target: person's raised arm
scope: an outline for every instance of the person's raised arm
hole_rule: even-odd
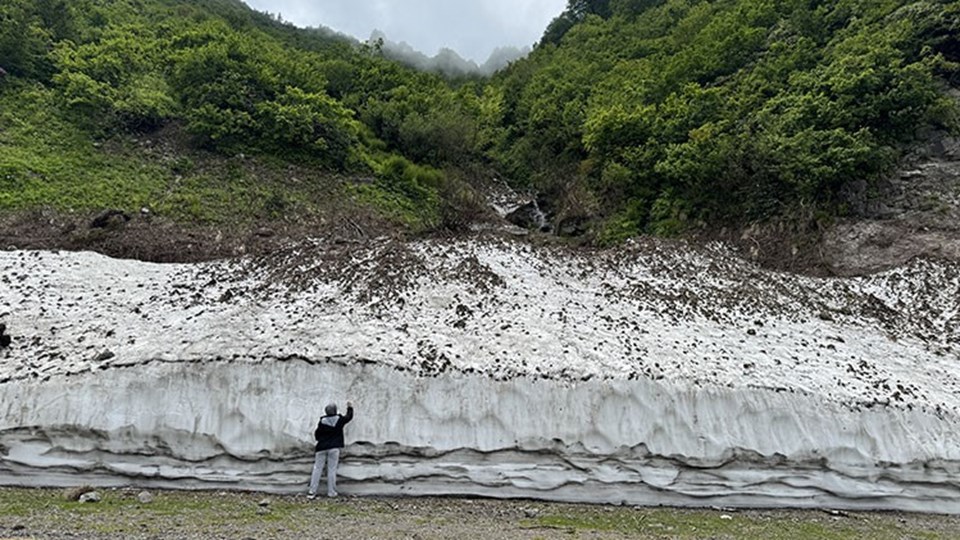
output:
[[[347,410],[346,414],[342,418],[341,425],[345,425],[351,421],[353,417],[354,411],[352,402],[348,401],[346,407],[347,405]]]

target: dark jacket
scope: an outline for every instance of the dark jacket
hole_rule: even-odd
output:
[[[315,431],[316,447],[316,452],[337,448],[341,448],[345,447],[343,430],[344,426],[352,420],[353,416],[353,408],[348,406],[346,415],[339,415],[325,416],[321,418]]]

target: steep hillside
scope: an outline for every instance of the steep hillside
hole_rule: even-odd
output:
[[[375,236],[383,232],[461,231],[491,216],[486,203],[500,179],[537,201],[540,229],[606,246],[638,234],[707,236],[741,243],[762,262],[796,270],[852,272],[875,270],[910,257],[884,253],[866,262],[822,255],[826,240],[838,254],[857,251],[853,236],[881,237],[845,228],[849,219],[896,217],[865,209],[900,208],[936,183],[938,204],[920,202],[920,212],[956,212],[950,164],[928,170],[949,178],[932,184],[912,174],[915,156],[933,133],[956,135],[958,109],[948,92],[958,81],[960,7],[946,0],[788,0],[572,0],[530,56],[488,80],[454,82],[406,68],[383,57],[379,48],[339,38],[323,29],[301,30],[248,8],[239,1],[10,0],[0,10],[0,178],[0,238],[6,245],[97,249],[116,255],[193,259],[259,251],[331,225]],[[108,209],[123,215],[111,228],[89,226]],[[222,246],[211,250],[179,249],[198,244]],[[168,248],[152,249],[162,239],[175,239]]]
[[[841,273],[869,272],[898,265],[918,256],[941,257],[960,262],[960,137],[935,132],[927,135],[921,144],[913,148],[896,170],[871,185],[863,181],[850,183],[844,196],[855,209],[850,217],[838,221],[825,232],[821,249],[830,266]],[[960,91],[954,91],[952,96],[960,104]]]
[[[190,227],[255,229],[262,223],[318,226],[340,220],[336,208],[365,208],[403,230],[454,229],[476,209],[472,188],[463,179],[471,177],[470,125],[479,101],[471,87],[458,92],[437,76],[419,73],[381,57],[377,51],[313,30],[301,30],[254,12],[235,0],[125,2],[121,1],[41,2],[18,0],[0,6],[0,65],[7,75],[0,80],[0,211],[29,222],[33,211],[41,210],[82,229],[101,211],[114,208],[132,217],[148,211],[152,218]],[[68,236],[73,232],[53,229],[46,236]],[[43,230],[48,220],[33,219],[34,225]]]
[[[834,217],[856,215],[845,195],[852,183],[865,183],[872,191],[930,128],[957,130],[957,106],[944,92],[958,83],[960,9],[956,2],[933,0],[866,1],[652,0],[570,0],[568,9],[552,24],[534,53],[494,79],[493,87],[503,96],[503,128],[494,153],[515,178],[529,179],[547,198],[558,221],[603,218],[599,237],[612,240],[642,232],[672,234],[686,230],[756,222],[785,221],[791,226],[825,226]]]

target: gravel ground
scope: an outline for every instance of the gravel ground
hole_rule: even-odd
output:
[[[100,503],[76,503],[69,494],[58,490],[1,489],[0,494],[0,540],[68,538],[99,539],[209,539],[354,538],[465,539],[600,539],[633,538],[789,539],[828,538],[901,539],[905,538],[960,539],[960,516],[889,513],[859,513],[779,510],[753,511],[634,508],[562,504],[526,501],[420,498],[389,499],[344,497],[333,500],[245,493],[205,492],[151,492],[151,502],[141,502],[137,490],[102,490]]]

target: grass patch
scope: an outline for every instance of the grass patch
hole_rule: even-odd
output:
[[[153,503],[140,504],[136,489],[100,489],[100,503],[80,503],[65,499],[62,490],[2,489],[0,493],[0,538],[12,531],[16,536],[61,537],[65,531],[78,538],[158,537],[169,538],[349,538],[386,537],[409,538],[424,532],[430,538],[579,538],[768,539],[853,539],[888,540],[908,538],[935,540],[957,539],[958,517],[899,513],[854,513],[840,518],[820,511],[779,510],[730,512],[660,508],[634,508],[519,501],[504,501],[437,498],[351,498],[309,500],[302,496],[275,496],[256,493],[155,491]]]
[[[906,525],[892,516],[870,514],[868,519],[862,519],[856,515],[848,517],[835,517],[821,512],[785,512],[781,511],[724,513],[711,511],[687,511],[672,509],[611,509],[599,507],[581,512],[543,515],[527,522],[528,527],[580,531],[613,532],[645,538],[691,538],[778,540],[803,540],[814,538],[825,540],[867,539],[876,540],[894,540],[910,537],[934,540],[956,538],[942,531],[917,529]]]
[[[155,499],[146,505],[138,501],[136,490],[98,490],[102,497],[99,503],[84,503],[65,499],[60,491],[48,490],[0,490],[0,530],[20,519],[43,519],[49,515],[50,520],[69,525],[72,531],[92,531],[99,534],[163,533],[176,535],[176,531],[223,532],[233,530],[281,529],[296,533],[304,515],[323,520],[356,512],[333,501],[318,501],[307,504],[297,499],[237,493],[163,491],[155,492]],[[267,499],[270,503],[262,507],[258,501]]]
[[[383,155],[371,160],[372,166],[376,171],[376,180],[371,183],[356,184],[350,189],[358,202],[376,209],[386,217],[416,232],[431,229],[440,223],[440,198],[439,191],[445,184],[447,180],[441,171],[429,167],[417,165],[400,156],[392,155]]]
[[[149,204],[164,188],[168,174],[161,166],[126,155],[110,155],[97,149],[97,143],[60,113],[53,91],[37,85],[8,88],[0,94],[0,210],[21,210],[44,206],[69,211],[78,211],[101,208],[116,208],[129,209]]]
[[[0,90],[0,212],[15,212],[45,208],[67,213],[93,214],[104,209],[117,209],[132,213],[148,207],[154,214],[185,224],[239,224],[267,221],[295,221],[301,218],[328,215],[332,209],[342,208],[348,197],[340,179],[322,169],[275,159],[225,155],[193,149],[177,125],[147,134],[119,134],[104,140],[95,139],[62,111],[55,92],[40,85],[13,83]]]
[[[415,232],[431,229],[439,220],[438,211],[431,205],[425,205],[393,192],[375,184],[361,184],[350,187],[357,203],[374,208],[382,215],[393,222],[404,226]]]

